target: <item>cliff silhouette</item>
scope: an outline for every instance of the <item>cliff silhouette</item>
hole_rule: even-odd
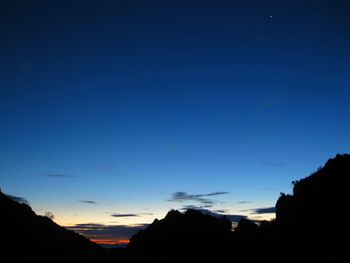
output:
[[[350,219],[346,210],[349,203],[350,155],[344,154],[328,160],[324,166],[306,178],[293,182],[294,186],[292,195],[281,194],[276,204],[276,219],[271,221],[263,221],[259,225],[247,219],[242,219],[235,230],[231,232],[231,223],[224,218],[217,219],[199,212],[190,210],[184,213],[177,211],[170,211],[163,220],[156,220],[147,228],[141,231],[132,237],[127,248],[130,255],[137,259],[160,260],[165,258],[207,260],[205,259],[244,261],[252,262],[263,260],[274,262],[294,262],[307,260],[313,262],[343,262],[343,257],[347,258],[347,240],[349,236],[348,223]]]
[[[14,201],[4,194],[0,192],[0,244],[1,258],[7,259],[11,262],[25,262],[64,261],[76,260],[79,262],[96,260],[105,256],[104,249],[82,236],[72,231],[70,231],[58,225],[47,217],[36,215],[29,205]]]
[[[165,258],[171,255],[172,259],[179,259],[197,254],[203,251],[211,250],[216,257],[226,253],[226,246],[229,242],[231,231],[231,222],[225,218],[218,218],[190,209],[183,213],[176,210],[170,211],[163,220],[155,220],[150,226],[145,229],[140,231],[132,237],[127,248],[129,254],[136,258],[145,258],[158,257]]]
[[[276,203],[276,220],[263,221],[259,225],[247,219],[242,219],[233,232],[231,222],[225,217],[217,218],[196,210],[188,210],[184,212],[173,210],[169,212],[164,219],[156,220],[145,229],[140,231],[132,237],[127,247],[123,250],[106,250],[91,242],[82,236],[61,227],[48,218],[36,215],[28,205],[15,202],[0,192],[0,218],[1,256],[11,258],[14,262],[48,257],[58,260],[99,261],[105,259],[116,262],[121,261],[143,261],[162,262],[172,260],[183,261],[222,260],[236,262],[240,261],[251,262],[261,261],[278,262],[297,262],[301,261],[320,262],[342,262],[348,257],[349,217],[347,210],[349,202],[350,160],[350,155],[344,154],[328,160],[324,166],[305,178],[294,182],[293,193],[289,195],[282,193]]]
[[[294,182],[293,195],[288,195],[282,194],[276,204],[276,208],[275,235],[279,244],[283,244],[278,247],[281,254],[288,254],[295,259],[302,256],[306,260],[313,260],[317,259],[323,262],[340,262],[347,255],[346,251],[347,243],[346,241],[349,237],[349,229],[348,225],[350,217],[346,208],[349,207],[350,159],[350,155],[346,154],[342,155],[338,155],[333,159],[329,159],[324,166],[308,177]]]

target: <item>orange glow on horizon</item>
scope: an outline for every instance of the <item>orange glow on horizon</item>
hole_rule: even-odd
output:
[[[116,239],[118,240],[110,239],[89,239],[93,242],[102,245],[100,244],[113,245],[125,245],[129,243],[129,240],[127,239]]]

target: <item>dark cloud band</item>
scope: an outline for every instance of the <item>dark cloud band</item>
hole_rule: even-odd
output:
[[[261,208],[257,208],[251,209],[239,210],[242,211],[249,212],[255,214],[267,214],[274,213],[276,212],[276,208],[274,207],[265,207]]]
[[[143,215],[154,215],[151,213],[129,213],[125,214],[111,214],[112,217],[118,217],[116,218],[127,217],[139,217]]]
[[[229,192],[216,192],[205,194],[189,194],[185,192],[174,192],[172,196],[168,201],[176,202],[195,201],[200,203],[204,205],[210,206],[214,204],[216,202],[213,200],[206,197],[209,197],[222,195],[229,194]]]
[[[274,213],[276,212],[276,208],[274,207],[267,207],[263,208],[259,208],[253,209],[251,211],[256,214],[265,214]]]

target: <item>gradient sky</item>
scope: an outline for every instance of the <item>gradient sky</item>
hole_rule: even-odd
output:
[[[38,215],[50,210],[55,216],[55,221],[62,225],[95,224],[128,226],[149,223],[156,217],[162,218],[170,208],[179,209],[193,206],[231,215],[272,216],[252,209],[273,207],[280,192],[291,192],[291,181],[308,175],[337,153],[349,152],[350,146],[350,6],[349,1],[328,0],[280,1],[249,0],[231,1],[22,1],[7,0],[0,3],[0,187],[4,193],[27,199]]]

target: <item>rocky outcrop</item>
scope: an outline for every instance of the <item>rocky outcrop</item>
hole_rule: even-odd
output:
[[[23,203],[22,204],[12,200],[4,194],[0,192],[0,237],[1,257],[9,260],[9,262],[35,262],[72,260],[87,261],[99,258],[103,258],[104,254],[104,249],[80,235],[72,231],[70,231],[58,225],[48,218],[43,216],[36,215],[28,205]]]

